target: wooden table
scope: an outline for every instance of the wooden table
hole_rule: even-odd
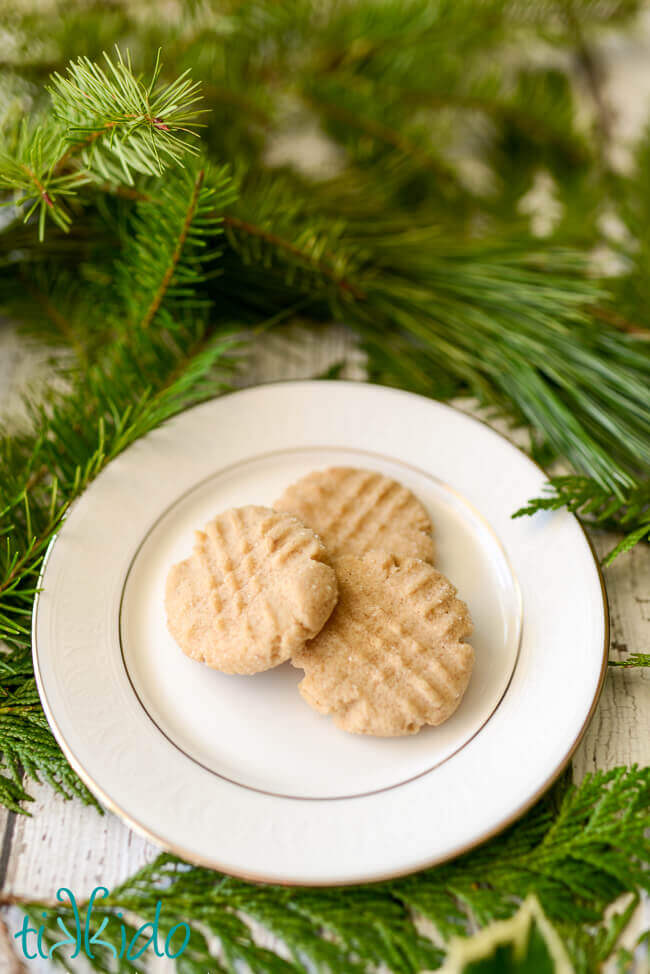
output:
[[[0,890],[22,897],[51,899],[62,884],[72,889],[79,900],[99,884],[111,888],[157,854],[157,849],[108,812],[102,816],[75,800],[67,802],[55,795],[48,786],[28,785],[35,802],[30,806],[31,818],[0,811]],[[633,669],[614,669],[609,672],[598,710],[575,756],[573,773],[578,780],[587,772],[620,764],[650,764],[650,672]],[[246,382],[252,384],[275,378],[302,378],[318,375],[334,363],[346,359],[346,377],[363,378],[363,359],[341,330],[332,329],[319,336],[305,336],[297,345],[287,336],[266,336],[246,370]],[[650,547],[643,545],[624,556],[605,572],[611,615],[611,658],[624,658],[628,652],[650,651]],[[27,381],[44,377],[46,364],[27,350],[10,327],[0,325],[0,413],[21,421],[20,393]],[[595,531],[592,536],[597,551],[602,555],[614,545],[615,538]],[[6,950],[0,942],[0,971],[18,971]]]

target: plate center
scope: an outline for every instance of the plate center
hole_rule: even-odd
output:
[[[331,799],[351,797],[395,787],[435,768],[471,740],[495,711],[506,690],[515,667],[521,632],[521,605],[518,587],[499,541],[483,518],[456,492],[430,475],[399,461],[358,450],[318,447],[281,451],[247,459],[210,477],[182,496],[154,523],[135,555],[123,588],[120,618],[120,639],[125,668],[140,702],[161,733],[191,759],[213,773],[250,789],[301,799]],[[367,467],[395,478],[411,489],[430,512],[435,528],[437,567],[451,579],[468,605],[474,622],[475,666],[467,693],[453,717],[438,728],[427,728],[411,738],[382,739],[351,735],[335,728],[332,719],[315,713],[296,690],[303,673],[288,664],[252,677],[221,674],[184,656],[166,629],[164,604],[164,583],[171,565],[191,554],[194,531],[225,508],[249,504],[270,505],[292,481],[314,469],[333,465]]]

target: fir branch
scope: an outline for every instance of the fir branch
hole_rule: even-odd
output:
[[[194,288],[214,272],[218,250],[206,242],[218,232],[220,222],[214,211],[232,201],[232,186],[225,170],[190,169],[177,171],[158,196],[138,204],[127,231],[127,242],[109,279],[113,304],[104,331],[102,354],[92,361],[83,356],[76,369],[65,368],[68,386],[49,395],[41,405],[31,405],[32,427],[30,434],[0,438],[0,456],[8,462],[0,474],[0,637],[13,648],[6,665],[23,664],[29,644],[29,617],[44,553],[70,503],[113,458],[134,441],[180,410],[222,390],[236,339],[223,324],[217,328],[208,321],[209,304],[196,298]],[[63,793],[72,794],[75,778],[54,744],[36,700],[34,713],[15,710],[12,702],[1,716],[0,752],[10,773],[0,796],[15,808],[25,793],[19,784],[19,774],[56,781]],[[24,673],[21,694],[30,691],[32,672]],[[141,266],[137,287],[133,287],[133,266]],[[75,334],[65,328],[59,337],[71,339]],[[53,325],[61,332],[58,312]]]
[[[214,240],[221,232],[221,211],[235,200],[236,193],[226,167],[208,171],[193,166],[176,173],[170,181],[137,203],[132,225],[134,231],[127,241],[116,282],[116,287],[127,311],[127,327],[143,330],[150,328],[156,316],[164,316],[157,324],[171,328],[171,315],[182,305],[185,309],[205,307],[205,300],[201,300],[196,293],[197,286],[215,271],[215,262],[221,253]],[[140,268],[139,280],[134,288],[133,267]],[[153,251],[151,247],[152,238],[164,244]]]
[[[27,775],[37,782],[44,781],[66,798],[76,796],[87,804],[98,804],[69,766],[50,731],[43,712],[33,676],[31,654],[26,648],[7,654],[0,654],[0,767],[5,773],[0,775],[0,803],[13,812],[26,813],[22,803],[32,801],[23,784],[23,776]]]
[[[158,53],[151,80],[146,84],[133,74],[129,56],[124,59],[118,48],[114,61],[105,54],[106,70],[83,56],[69,65],[66,75],[54,73],[50,89],[51,109],[9,128],[4,146],[0,151],[0,188],[13,194],[8,201],[22,209],[25,222],[37,215],[39,240],[44,238],[46,220],[51,219],[64,231],[69,230],[72,220],[70,205],[80,188],[91,181],[133,185],[135,173],[160,175],[170,163],[181,165],[184,155],[198,153],[192,141],[196,136],[198,85],[189,80],[187,71],[170,84],[159,84],[161,65]]]
[[[8,191],[13,194],[6,202],[24,209],[24,222],[36,215],[39,239],[43,240],[46,219],[51,218],[60,229],[67,231],[72,217],[62,201],[74,195],[76,191],[88,178],[86,174],[78,172],[59,175],[56,171],[57,162],[63,154],[63,137],[58,127],[45,124],[43,119],[21,119],[0,150],[0,191]]]
[[[196,137],[197,103],[200,99],[198,83],[190,82],[188,70],[170,84],[160,85],[161,60],[158,53],[150,81],[146,85],[133,74],[129,55],[125,59],[117,48],[115,62],[104,53],[106,69],[82,56],[70,64],[65,77],[55,71],[50,89],[54,115],[64,127],[69,148],[54,166],[55,172],[63,170],[75,154],[79,154],[86,169],[97,172],[108,181],[133,183],[133,172],[160,176],[169,162],[179,164],[185,154],[197,151],[187,139]]]
[[[0,535],[5,535],[0,552],[0,638],[13,648],[0,672],[0,688],[7,693],[7,678],[21,675],[22,681],[0,707],[0,757],[10,773],[6,782],[0,780],[0,801],[15,810],[28,796],[18,777],[23,773],[37,780],[46,779],[65,795],[88,796],[52,739],[34,687],[29,650],[29,618],[44,554],[70,503],[115,456],[141,436],[184,408],[225,388],[215,375],[216,366],[227,367],[223,357],[233,350],[233,339],[220,333],[211,337],[200,322],[190,328],[177,326],[173,341],[158,332],[148,347],[149,361],[141,341],[137,357],[128,345],[116,346],[109,368],[93,366],[77,383],[73,391],[39,412],[26,480],[18,495],[8,496],[4,510],[0,510]],[[33,695],[28,712],[22,707],[32,688]],[[37,458],[44,463],[35,476],[33,465]],[[45,486],[40,477],[40,469],[47,470]],[[0,446],[9,453],[12,444],[5,441]],[[156,385],[145,385],[153,380],[155,367]],[[6,486],[0,482],[0,499]]]
[[[649,770],[619,768],[589,776],[578,786],[558,786],[516,825],[488,845],[449,864],[401,880],[369,886],[323,889],[294,888],[252,885],[200,867],[191,867],[164,853],[94,906],[95,923],[108,919],[102,938],[121,950],[120,913],[151,923],[161,903],[159,926],[162,939],[179,921],[189,923],[192,933],[186,952],[177,960],[178,971],[233,971],[243,968],[258,972],[366,972],[380,964],[396,974],[415,974],[424,969],[437,969],[444,959],[446,947],[453,938],[512,916],[534,889],[545,912],[570,949],[577,974],[588,974],[613,954],[632,913],[630,906],[610,922],[604,921],[605,908],[622,894],[648,887],[647,803],[650,796]],[[46,943],[61,939],[56,919],[72,924],[71,909],[59,905],[21,903],[38,928],[45,910]],[[282,940],[290,955],[288,962],[257,946],[246,919],[253,919]],[[414,915],[427,918],[435,927],[444,947],[438,947],[415,926]],[[206,934],[218,938],[220,954],[211,949]]]

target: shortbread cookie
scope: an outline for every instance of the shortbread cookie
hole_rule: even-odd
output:
[[[375,471],[343,467],[335,467],[312,472],[288,487],[274,505],[275,509],[290,512],[298,517],[321,537],[333,557],[348,553],[360,555],[372,550],[379,550],[401,557],[412,557],[433,562],[435,549],[432,537],[432,525],[428,513],[414,495],[401,484]]]
[[[306,672],[298,688],[306,701],[320,713],[333,715],[337,726],[348,732],[381,736],[398,736],[416,733],[424,724],[437,725],[448,719],[458,706],[469,682],[475,651],[463,640],[471,634],[472,624],[466,604],[456,597],[456,590],[446,577],[426,562],[414,559],[398,560],[375,551],[363,556],[343,555],[334,562],[339,584],[339,603],[321,633],[292,658],[292,662]]]
[[[225,673],[252,674],[282,663],[319,632],[337,602],[337,580],[320,539],[293,516],[255,505],[225,511],[196,533],[193,555],[172,567],[167,579],[166,604],[169,631],[187,655]]]

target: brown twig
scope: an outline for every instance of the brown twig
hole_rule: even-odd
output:
[[[116,126],[117,122],[107,122],[101,129],[93,133],[87,138],[78,142],[72,143],[55,164],[52,168],[52,175],[56,176],[61,174],[75,154],[90,145],[112,128]]]
[[[36,174],[31,168],[26,165],[22,165],[21,167],[38,189],[40,195],[48,207],[52,208],[54,204],[45,187]]]
[[[618,329],[627,333],[644,337],[650,337],[650,328],[630,322],[618,313],[610,309],[600,306],[592,308],[595,314],[604,321]]]
[[[169,264],[154,297],[151,302],[140,323],[142,329],[147,329],[158,310],[163,299],[168,289],[181,256],[197,206],[200,192],[204,179],[204,170],[200,170],[196,177],[191,198],[188,207],[181,231]]]

